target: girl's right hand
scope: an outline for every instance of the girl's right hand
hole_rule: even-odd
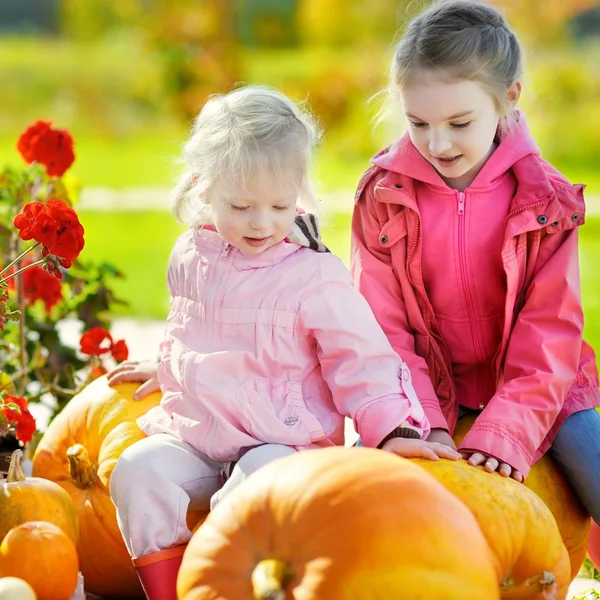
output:
[[[411,438],[403,438],[397,437],[389,440],[382,446],[382,450],[387,451],[406,458],[423,458],[436,461],[441,457],[451,460],[458,460],[462,457],[460,453],[444,444],[440,443]]]
[[[122,383],[138,382],[142,383],[133,395],[133,400],[140,400],[155,391],[160,390],[157,374],[157,365],[149,361],[125,361],[106,375],[110,386]]]

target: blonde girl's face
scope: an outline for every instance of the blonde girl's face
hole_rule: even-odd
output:
[[[401,99],[408,126],[410,138],[423,157],[430,162],[450,187],[462,191],[471,184],[496,147],[495,141],[500,115],[493,98],[479,82],[468,80],[450,81],[435,73],[427,72],[416,78],[401,91]]]
[[[223,240],[248,255],[259,255],[269,248],[285,239],[291,231],[295,216],[298,191],[298,186],[289,179],[283,186],[270,172],[258,172],[241,190],[235,187],[219,186],[210,193],[208,200],[211,210],[213,223]]]

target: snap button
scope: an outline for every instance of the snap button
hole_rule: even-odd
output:
[[[288,426],[292,426],[296,424],[298,422],[298,418],[296,417],[288,417],[284,420],[284,424]]]
[[[384,235],[380,238],[381,243],[386,244],[388,241],[388,236]]]
[[[577,221],[579,219],[579,215],[580,214],[577,213],[573,214],[572,219],[573,221]]]
[[[397,189],[401,189],[403,188],[403,184],[397,183],[396,182],[395,186]]]
[[[544,225],[548,222],[548,220],[547,216],[544,215],[540,215],[537,220],[539,224]]]
[[[553,221],[551,225],[554,227],[557,227],[559,225],[559,221],[555,221],[554,223]]]
[[[406,369],[404,369],[402,373],[402,379],[404,382],[408,382],[410,378],[410,375],[408,370]]]

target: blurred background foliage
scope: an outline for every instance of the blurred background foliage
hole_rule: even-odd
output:
[[[299,100],[308,100],[326,131],[319,170],[321,182],[327,189],[352,188],[372,153],[399,134],[391,125],[374,133],[371,120],[376,107],[364,102],[385,87],[393,46],[406,20],[428,3],[420,0],[202,0],[4,0],[0,5],[0,82],[3,97],[0,109],[0,150],[7,159],[18,160],[12,149],[17,134],[34,118],[48,118],[72,131],[80,150],[74,173],[87,186],[170,186],[177,156],[191,119],[209,94],[228,90],[238,81],[274,84]],[[523,105],[545,155],[574,179],[585,179],[600,194],[600,177],[595,173],[600,151],[600,13],[597,0],[497,0],[523,39],[527,57]]]
[[[323,190],[344,199],[332,208],[325,236],[342,257],[347,258],[349,217],[355,185],[375,151],[401,134],[398,124],[386,124],[375,130],[372,122],[379,106],[368,100],[385,88],[393,49],[405,21],[428,4],[424,0],[4,0],[0,4],[0,158],[9,163],[20,160],[14,148],[18,134],[36,118],[50,119],[71,131],[76,141],[77,160],[72,171],[71,189],[103,187],[116,189],[169,187],[178,170],[177,159],[191,120],[210,93],[228,91],[237,81],[274,85],[295,98],[309,102],[326,133],[317,159],[317,175]],[[589,196],[600,196],[600,0],[497,0],[522,40],[527,56],[522,104],[543,154],[572,179],[587,183]],[[101,258],[118,265],[127,277],[115,291],[131,303],[123,312],[137,316],[163,318],[167,309],[164,275],[168,252],[181,226],[158,213],[81,211],[90,259]],[[585,301],[598,312],[598,334],[600,340],[600,304],[589,290]],[[592,250],[600,227],[590,226],[584,242]]]

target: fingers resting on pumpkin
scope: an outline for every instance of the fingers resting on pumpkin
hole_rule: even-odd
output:
[[[137,400],[141,399],[151,393],[160,389],[157,377],[157,365],[149,361],[125,361],[107,374],[108,383],[112,386],[122,383],[140,382],[142,384],[134,394],[133,398]]]
[[[485,470],[491,473],[496,472],[505,477],[510,477],[521,483],[525,480],[521,472],[513,468],[508,464],[486,455],[482,453],[462,453],[462,457],[472,466],[476,466],[483,465]]]
[[[461,458],[461,454],[444,444],[424,441],[419,439],[407,438],[392,438],[383,445],[382,450],[407,458],[423,458],[436,461],[440,458],[444,458],[452,460],[457,460]]]

